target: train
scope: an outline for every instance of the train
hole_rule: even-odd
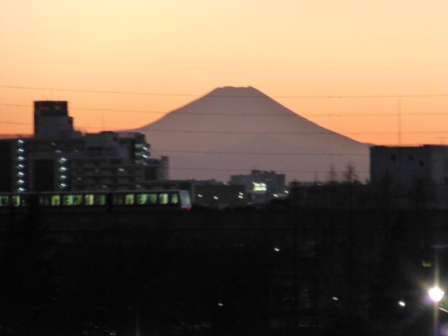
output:
[[[32,207],[36,207],[40,209],[58,209],[103,210],[137,209],[144,210],[190,210],[192,206],[189,191],[185,190],[140,190],[138,191],[79,191],[66,192],[62,191],[56,192],[32,192],[10,193],[0,193],[0,209],[26,209]]]

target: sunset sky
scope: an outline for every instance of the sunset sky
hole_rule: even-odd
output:
[[[157,120],[165,114],[194,100],[218,87],[229,86],[256,88],[298,114],[320,125],[359,141],[385,145],[448,144],[448,0],[436,0],[180,0],[0,0],[0,134],[32,134],[32,103],[36,100],[67,100],[77,129],[86,132],[137,128]]]

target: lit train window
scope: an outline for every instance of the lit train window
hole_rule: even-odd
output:
[[[138,194],[137,197],[137,204],[141,205],[146,204],[147,204],[148,200],[148,194]]]
[[[170,203],[173,204],[178,204],[179,202],[178,194],[172,194],[170,195],[171,197]]]
[[[98,195],[95,195],[95,205],[105,205],[106,203],[106,195],[102,194]]]
[[[73,201],[73,205],[82,205],[82,195],[74,195]]]
[[[54,195],[52,196],[51,197],[51,205],[54,206],[59,206],[60,204],[60,195]]]
[[[168,194],[169,193],[160,193],[159,196],[159,204],[168,204],[168,199],[169,201]]]
[[[149,203],[147,204],[157,204],[157,194],[153,193],[154,194],[149,194],[148,197]]]
[[[13,196],[12,197],[12,205],[16,207],[20,206],[20,196],[15,195]]]
[[[64,195],[63,198],[63,205],[66,206],[72,206],[81,205],[82,203],[82,196],[80,195]]]
[[[73,202],[72,195],[64,195],[63,198],[63,205],[65,206],[72,205]]]
[[[86,194],[88,195],[85,195],[84,200],[85,198],[85,205],[89,205],[90,206],[94,204],[94,195],[90,194]]]
[[[126,205],[130,205],[134,204],[134,194],[127,194],[125,199],[125,203]]]
[[[9,197],[7,196],[0,196],[0,207],[8,206],[9,204]]]

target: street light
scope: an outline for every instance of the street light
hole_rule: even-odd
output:
[[[439,322],[439,301],[443,298],[444,292],[438,287],[440,275],[439,266],[439,256],[438,251],[439,250],[435,249],[434,272],[434,280],[435,286],[428,290],[429,295],[434,304],[433,327],[434,336],[438,336]]]
[[[437,285],[427,291],[430,297],[434,303],[433,327],[434,336],[438,336],[438,322],[439,316],[438,312],[439,308],[439,301],[443,298],[444,294],[444,290],[443,292]],[[435,279],[438,280],[438,278]]]
[[[427,291],[431,299],[435,302],[439,302],[443,297],[445,292],[441,290],[438,286],[436,286]]]

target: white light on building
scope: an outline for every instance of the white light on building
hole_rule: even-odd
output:
[[[265,192],[267,191],[267,187],[265,183],[262,183],[252,182],[253,184],[253,191],[256,192]]]

